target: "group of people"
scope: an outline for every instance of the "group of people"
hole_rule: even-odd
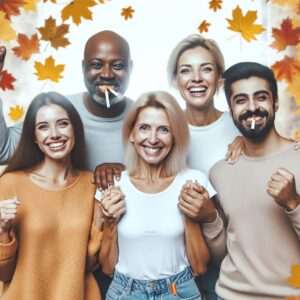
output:
[[[281,136],[275,129],[274,122],[278,104],[277,84],[273,73],[268,67],[252,62],[237,63],[225,71],[224,58],[216,42],[197,34],[189,36],[180,42],[171,53],[167,67],[169,84],[178,90],[187,107],[183,111],[173,96],[164,91],[147,92],[134,101],[125,96],[133,66],[128,42],[113,31],[102,31],[89,38],[85,46],[82,67],[87,92],[65,97],[55,92],[42,93],[36,96],[29,106],[23,123],[7,128],[1,109],[0,118],[0,162],[8,165],[0,179],[0,279],[3,283],[2,299],[38,300],[85,299],[175,299],[272,300],[300,294],[300,289],[291,287],[287,282],[292,264],[300,264],[300,171],[297,165],[300,154],[297,143]],[[221,112],[214,106],[214,96],[223,85],[230,112]],[[0,47],[0,69],[4,64],[6,48]],[[110,108],[106,105],[109,92]]]

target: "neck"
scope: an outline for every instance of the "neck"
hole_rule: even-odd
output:
[[[125,109],[126,103],[126,98],[125,98],[121,101],[113,105],[109,108],[105,106],[97,104],[94,100],[90,98],[89,94],[87,93],[88,92],[84,93],[83,101],[86,108],[90,113],[96,116],[104,118],[111,118],[116,117],[122,114]]]
[[[139,170],[131,176],[137,179],[142,179],[150,183],[155,183],[160,179],[166,177],[163,169],[162,164],[158,165],[150,165],[143,162],[140,162],[139,166]]]
[[[245,155],[252,157],[258,157],[269,156],[274,154],[279,153],[285,149],[293,143],[293,141],[285,138],[278,134],[274,126],[270,131],[268,135],[262,140],[250,140],[245,138],[245,146],[244,151]]]
[[[210,106],[205,107],[203,108],[199,108],[188,105],[187,106],[185,111],[184,111],[186,119],[188,123],[194,126],[204,126],[209,125],[216,121],[223,113],[215,108],[212,101]]]

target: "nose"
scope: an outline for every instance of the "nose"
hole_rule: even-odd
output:
[[[252,111],[256,111],[258,107],[257,102],[255,99],[250,99],[248,103],[248,110],[254,112]]]
[[[195,82],[201,82],[203,79],[202,75],[200,70],[194,70],[192,73],[192,81]]]
[[[51,138],[56,140],[60,138],[61,136],[61,135],[57,127],[55,126],[51,126],[50,131],[50,136]]]
[[[158,139],[157,138],[157,134],[156,130],[153,130],[149,131],[148,141],[152,144],[153,144],[157,143]]]
[[[105,64],[102,69],[101,76],[105,78],[110,78],[114,77],[114,73],[113,73],[110,65],[106,64]]]

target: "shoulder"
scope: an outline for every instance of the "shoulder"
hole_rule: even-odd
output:
[[[231,165],[224,159],[222,159],[218,161],[211,167],[209,174],[209,177],[212,178],[212,176],[215,176],[215,174],[219,174],[221,172],[226,172],[229,167],[233,165]]]
[[[8,183],[12,183],[12,184],[19,181],[20,179],[25,177],[27,175],[24,172],[20,171],[13,171],[15,172],[10,172],[5,174],[0,177],[0,184]]]

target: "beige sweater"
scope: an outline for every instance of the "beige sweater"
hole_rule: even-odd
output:
[[[14,240],[9,244],[0,244],[0,280],[4,281],[4,291],[0,300],[101,300],[100,292],[91,270],[96,261],[97,253],[99,249],[102,233],[92,226],[95,188],[91,183],[91,172],[81,172],[77,180],[71,186],[59,191],[50,191],[33,184],[24,172],[13,172],[0,177],[0,199],[3,200],[16,195],[21,203],[18,207],[17,214],[11,234]]]
[[[288,296],[300,295],[300,289],[296,289],[288,284],[287,279],[290,275],[291,264],[300,264],[300,205],[293,212],[287,212],[272,199],[266,192],[267,184],[272,174],[280,167],[284,167],[295,175],[298,194],[300,190],[300,151],[296,151],[292,147],[286,151],[271,157],[252,158],[243,156],[235,165],[229,165],[226,161],[221,161],[214,166],[210,173],[210,180],[218,194],[218,200],[225,216],[226,230],[224,229],[222,219],[218,218],[214,223],[203,225],[203,231],[213,255],[218,258],[223,258],[220,275],[216,288],[217,293],[223,300],[267,300],[284,299]]]

